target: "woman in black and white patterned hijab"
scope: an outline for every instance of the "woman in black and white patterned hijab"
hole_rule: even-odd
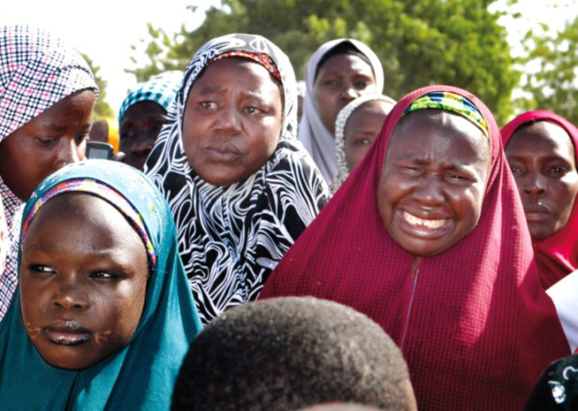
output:
[[[229,308],[256,299],[269,274],[284,254],[319,212],[328,199],[327,186],[308,154],[296,140],[296,116],[297,108],[295,78],[289,59],[277,46],[259,35],[232,34],[211,40],[197,52],[188,66],[172,111],[147,162],[146,172],[158,185],[169,203],[178,229],[180,253],[203,321],[207,322]]]

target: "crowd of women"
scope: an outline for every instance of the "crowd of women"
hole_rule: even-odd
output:
[[[289,58],[270,41],[258,35],[232,34],[213,39],[195,53],[185,71],[159,74],[129,93],[118,115],[118,141],[113,141],[111,123],[104,123],[104,140],[115,144],[117,161],[84,159],[98,90],[86,61],[63,41],[42,30],[25,26],[0,26],[0,218],[0,318],[0,402],[5,409],[169,409],[208,409],[297,409],[324,403],[354,403],[386,409],[460,410],[573,409],[578,403],[578,359],[571,355],[578,347],[578,273],[577,166],[578,128],[546,108],[522,114],[500,129],[489,109],[472,92],[445,85],[428,86],[410,93],[397,102],[382,93],[388,88],[379,59],[367,45],[349,38],[326,42],[312,55],[306,68],[301,120],[298,124],[298,87]]]

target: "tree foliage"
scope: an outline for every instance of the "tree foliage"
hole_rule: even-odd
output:
[[[106,102],[106,89],[108,82],[101,77],[98,73],[100,71],[100,67],[95,65],[95,64],[86,54],[82,53],[81,54],[88,64],[95,78],[95,81],[99,89],[99,95],[94,110],[94,121],[99,120],[108,117],[116,118],[116,112],[108,102]]]
[[[527,55],[520,60],[526,68],[524,76],[522,89],[531,97],[517,104],[525,109],[546,109],[557,113],[575,124],[578,124],[578,66],[578,18],[567,23],[564,29],[559,32],[551,32],[547,26],[543,25],[527,33],[523,42]]]
[[[339,37],[349,37],[358,39],[369,45],[381,59],[384,67],[385,93],[397,99],[414,89],[433,84],[449,84],[465,88],[477,95],[496,113],[499,121],[512,113],[511,92],[518,83],[520,74],[514,70],[505,28],[497,23],[502,12],[491,12],[487,9],[493,0],[230,0],[221,0],[221,5],[208,10],[203,24],[191,33],[183,29],[171,39],[162,31],[149,25],[150,38],[146,51],[149,61],[133,71],[139,81],[159,71],[176,68],[183,69],[199,47],[211,38],[233,32],[258,33],[270,39],[288,54],[299,78],[303,76],[306,62],[318,46],[327,41]],[[193,4],[191,12],[200,12]]]

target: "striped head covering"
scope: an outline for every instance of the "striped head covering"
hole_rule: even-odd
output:
[[[335,142],[336,150],[337,162],[339,169],[337,174],[330,186],[331,192],[335,193],[348,176],[350,172],[346,163],[344,146],[345,140],[345,128],[350,117],[359,107],[368,102],[373,101],[382,101],[389,104],[389,106],[387,110],[388,114],[396,103],[397,102],[388,96],[377,94],[370,94],[361,96],[350,102],[340,111],[336,120],[335,130],[336,130]]]
[[[129,93],[123,102],[119,111],[118,120],[118,124],[120,125],[125,114],[129,107],[139,102],[146,101],[153,101],[159,104],[168,112],[175,97],[181,83],[183,75],[182,71],[169,71],[157,75],[151,78],[146,82],[139,84],[136,89]]]
[[[89,66],[79,53],[46,31],[24,25],[0,26],[0,142],[24,125],[64,98],[80,90],[89,89],[94,91],[97,99],[98,89]],[[9,234],[10,246],[4,272],[0,277],[0,320],[6,311],[17,283],[17,248],[21,214],[23,203],[11,191],[0,177],[0,189]]]

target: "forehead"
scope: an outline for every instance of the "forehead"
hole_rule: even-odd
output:
[[[25,236],[25,241],[35,233],[55,224],[70,231],[73,236],[80,231],[80,225],[84,228],[89,227],[96,233],[97,229],[101,236],[104,232],[121,243],[132,243],[136,239],[142,244],[140,237],[134,228],[116,208],[106,201],[94,195],[80,192],[72,192],[59,195],[51,199],[38,210]],[[133,231],[135,235],[127,234]],[[100,236],[95,234],[94,238]]]
[[[506,153],[511,154],[526,151],[531,152],[534,156],[543,155],[554,155],[574,159],[576,151],[572,140],[568,133],[560,126],[546,121],[541,121],[522,126],[515,131],[512,136],[506,147]]]
[[[357,74],[369,75],[373,76],[373,71],[371,66],[361,58],[357,56],[349,54],[339,54],[328,59],[319,69],[318,77],[331,74],[348,74],[352,75]]]
[[[207,66],[193,84],[192,89],[198,89],[209,87],[213,90],[220,90],[227,89],[233,86],[243,88],[252,89],[256,87],[266,89],[280,89],[281,86],[277,83],[267,69],[260,64],[246,58],[228,57],[213,62]],[[240,83],[235,80],[231,81],[231,76],[236,77],[240,76],[244,78]]]
[[[428,161],[435,161],[441,159],[445,161],[456,161],[462,163],[470,163],[480,161],[489,163],[491,158],[490,143],[484,133],[475,125],[461,115],[443,110],[427,109],[411,113],[402,118],[395,128],[390,139],[386,160],[391,156],[428,159]]]

